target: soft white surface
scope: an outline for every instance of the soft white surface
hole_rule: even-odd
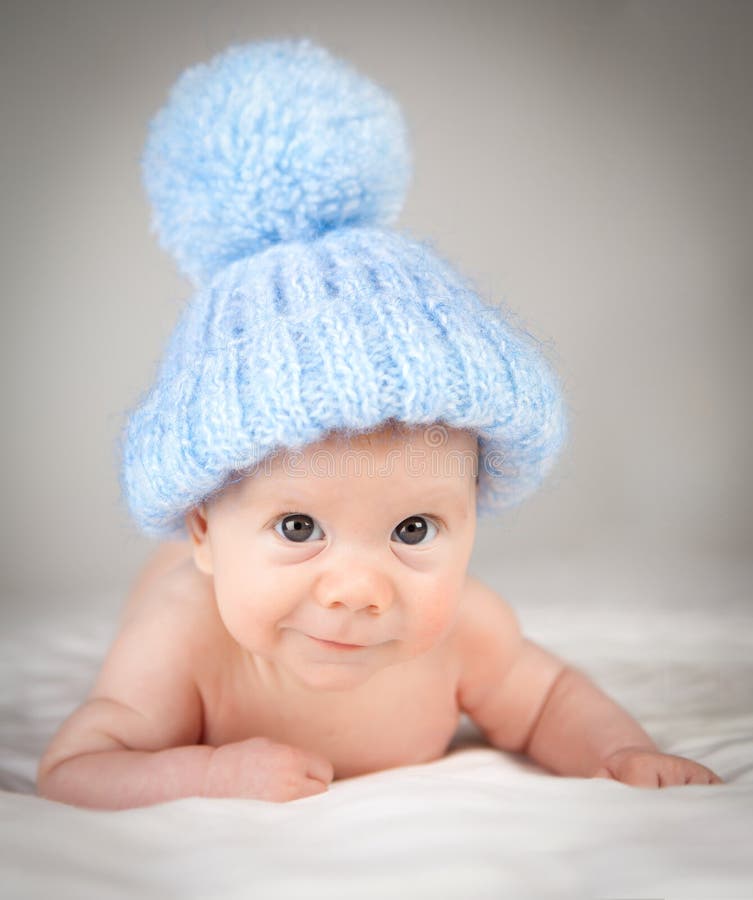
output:
[[[642,563],[603,560],[528,561],[493,572],[475,571],[514,603],[527,634],[590,674],[601,687],[636,716],[665,751],[691,757],[713,768],[727,784],[641,790],[609,781],[553,777],[526,760],[479,745],[477,735],[465,717],[448,756],[433,764],[396,769],[334,783],[326,794],[282,805],[257,801],[187,799],[153,807],[113,813],[76,809],[32,796],[36,760],[58,724],[85,695],[115,627],[117,598],[83,598],[74,607],[61,603],[32,604],[15,624],[9,612],[0,641],[2,704],[0,708],[0,894],[5,897],[140,898],[192,897],[326,898],[753,897],[753,629],[751,564],[694,561]]]

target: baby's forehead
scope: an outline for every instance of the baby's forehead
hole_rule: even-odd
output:
[[[477,436],[472,432],[450,427],[440,423],[425,425],[411,425],[394,420],[389,420],[377,428],[366,431],[349,432],[345,431],[334,431],[320,440],[303,448],[305,452],[314,452],[318,449],[325,449],[334,452],[345,452],[353,449],[370,450],[374,452],[386,451],[410,446],[416,448],[426,447],[436,451],[457,449],[461,447],[477,449]]]
[[[312,464],[330,461],[334,468],[345,473],[350,463],[359,459],[366,465],[378,466],[380,473],[397,473],[407,467],[412,475],[449,474],[447,462],[467,457],[467,462],[474,463],[478,457],[478,440],[474,434],[440,425],[412,426],[390,423],[372,431],[362,432],[337,432],[297,450],[287,451],[288,458],[295,457],[313,470],[322,471],[322,466]],[[274,462],[282,462],[278,454]]]
[[[470,483],[475,483],[478,471],[478,441],[475,434],[441,425],[410,426],[389,424],[367,432],[336,432],[301,448],[284,448],[266,458],[251,471],[244,473],[242,489],[246,494],[268,494],[289,488],[299,488],[319,493],[337,488],[377,492],[382,488],[401,486],[408,493],[454,488],[461,491]]]

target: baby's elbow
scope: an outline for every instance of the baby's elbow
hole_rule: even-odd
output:
[[[118,727],[118,721],[112,719],[109,709],[103,708],[106,704],[98,699],[90,699],[77,708],[62,724],[52,739],[37,765],[36,780],[37,795],[48,796],[63,764],[75,758],[88,754],[106,751],[127,749],[125,742],[117,738],[112,732],[124,730]]]
[[[88,741],[82,740],[81,744],[75,749],[57,747],[55,740],[38,762],[35,785],[37,796],[53,800],[61,799],[61,789],[62,783],[65,779],[64,766],[72,761],[86,755],[113,749],[124,749],[123,745],[119,743],[115,745],[112,739],[100,740],[95,739]]]
[[[55,736],[38,762],[35,782],[37,795],[54,799],[51,795],[52,786],[54,782],[54,775],[62,764],[77,754],[66,747],[61,746],[61,729]]]
[[[38,764],[35,783],[36,795],[42,798],[57,801],[63,799],[60,776],[63,765],[74,756],[56,754],[51,752],[52,747],[43,755]]]
[[[58,799],[58,793],[56,789],[56,781],[55,776],[58,771],[58,767],[66,760],[60,760],[53,762],[49,761],[43,756],[39,763],[36,776],[35,789],[36,795],[41,798],[52,800]]]
[[[46,762],[45,758],[43,757],[38,763],[35,780],[35,791],[37,796],[44,797],[48,797],[48,792],[47,788],[48,784],[48,779],[51,768]]]
[[[88,805],[81,802],[82,769],[80,764],[89,753],[85,753],[47,760],[43,756],[38,768],[36,782],[36,795],[44,799],[71,805]],[[85,784],[91,781],[87,773],[83,771],[83,780]]]

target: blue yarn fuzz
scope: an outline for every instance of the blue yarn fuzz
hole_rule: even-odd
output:
[[[392,95],[307,39],[291,39],[232,46],[208,62],[186,70],[173,87],[167,104],[152,120],[142,159],[143,180],[153,209],[152,228],[180,268],[197,286],[204,283],[228,264],[282,241],[314,238],[338,227],[391,224],[401,211],[413,166],[403,115]]]

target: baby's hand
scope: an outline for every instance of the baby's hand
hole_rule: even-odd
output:
[[[723,780],[706,767],[686,758],[640,748],[627,747],[616,751],[602,761],[601,766],[592,777],[609,778],[635,786],[654,788],[688,784],[722,784]]]
[[[213,752],[206,775],[203,797],[232,797],[253,798],[276,802],[285,802],[325,792],[334,775],[332,763],[320,755],[295,747],[273,741],[265,737],[255,737],[218,747]]]

